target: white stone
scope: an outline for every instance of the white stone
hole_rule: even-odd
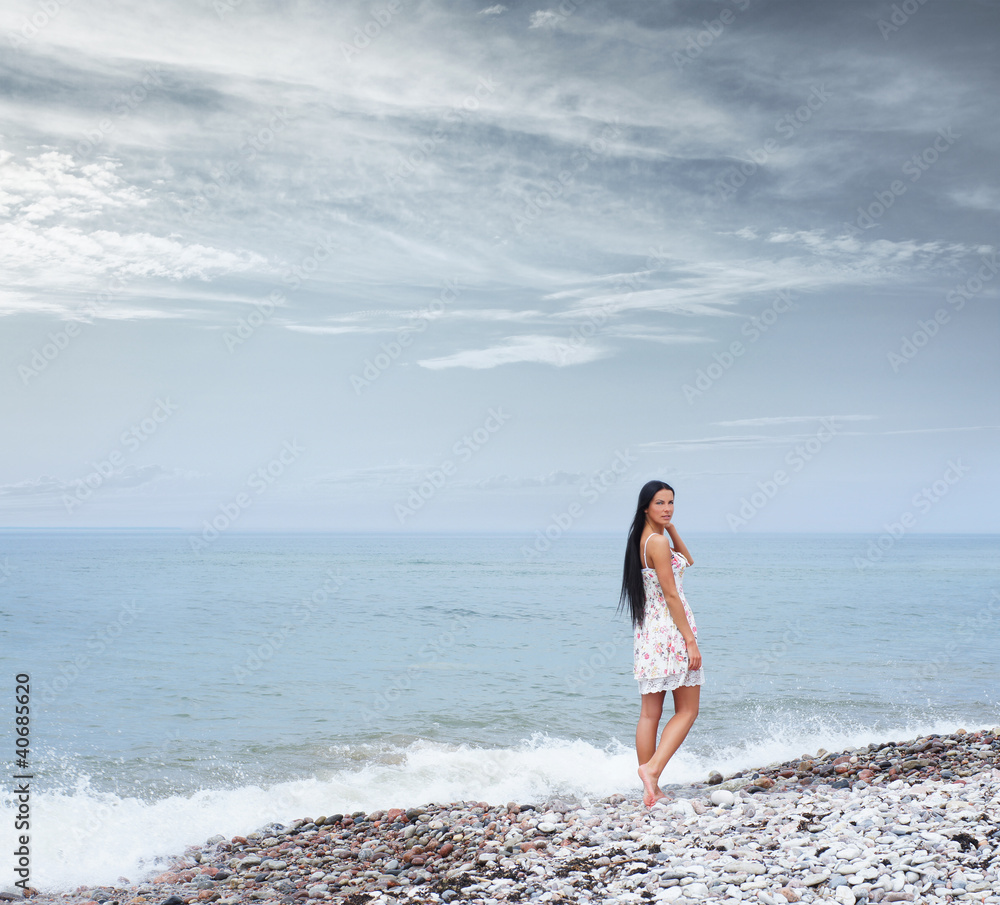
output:
[[[836,900],[844,905],[854,905],[856,898],[850,886],[841,886],[836,888],[835,895]]]
[[[735,795],[731,791],[724,789],[717,789],[711,793],[710,798],[711,802],[715,805],[727,808],[732,807],[735,802]]]

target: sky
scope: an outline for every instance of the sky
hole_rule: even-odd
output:
[[[998,531],[998,296],[1000,3],[990,0],[819,3],[784,0],[566,0],[550,6],[534,2],[170,0],[127,9],[103,0],[10,0],[0,15],[0,424],[0,525],[8,527],[174,527],[208,543],[221,531],[510,531],[541,539],[579,530],[627,531],[642,483],[665,479],[676,491],[675,523],[681,532],[994,532]]]

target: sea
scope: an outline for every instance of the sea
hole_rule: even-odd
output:
[[[0,807],[0,868],[27,834],[33,887],[49,892],[127,881],[136,884],[191,846],[299,818],[447,802],[537,803],[554,796],[590,801],[616,793],[638,794],[634,733],[639,708],[629,623],[618,607],[625,534],[564,534],[543,550],[521,535],[223,534],[195,551],[187,533],[167,530],[8,530],[0,531],[0,709],[6,739]],[[684,589],[698,626],[706,677],[698,720],[660,781],[680,785],[826,750],[1000,725],[1000,537],[981,535],[692,534],[684,537],[695,563],[685,571]]]

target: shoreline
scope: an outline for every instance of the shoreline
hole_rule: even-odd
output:
[[[814,755],[685,786],[665,786],[668,798],[646,809],[637,776],[635,793],[586,802],[554,798],[538,804],[465,802],[301,818],[286,826],[272,824],[246,836],[213,837],[143,882],[115,887],[81,887],[72,892],[28,894],[36,905],[153,905],[330,902],[336,903],[573,901],[744,902],[784,905],[789,902],[1000,902],[1000,726],[990,729],[931,736]]]

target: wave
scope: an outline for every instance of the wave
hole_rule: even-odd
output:
[[[48,787],[32,794],[32,886],[49,893],[87,886],[136,883],[161,870],[188,847],[201,844],[212,835],[243,835],[272,823],[285,824],[296,818],[428,804],[472,801],[538,803],[552,797],[571,797],[586,802],[618,793],[639,795],[634,748],[613,738],[603,746],[539,734],[508,747],[483,747],[418,739],[401,744],[342,746],[337,761],[348,766],[307,778],[233,788],[205,788],[189,794],[168,794],[149,799],[97,790],[88,776],[69,777],[62,788],[52,788],[53,777],[46,777]],[[884,740],[900,740],[956,730],[954,721],[880,727],[825,724],[818,718],[806,725],[775,727],[769,732],[708,751],[685,744],[672,760],[660,782],[683,784],[704,781],[712,769],[728,774],[793,759],[822,747],[832,751]],[[1,846],[14,845],[14,800],[7,794],[0,808]]]

